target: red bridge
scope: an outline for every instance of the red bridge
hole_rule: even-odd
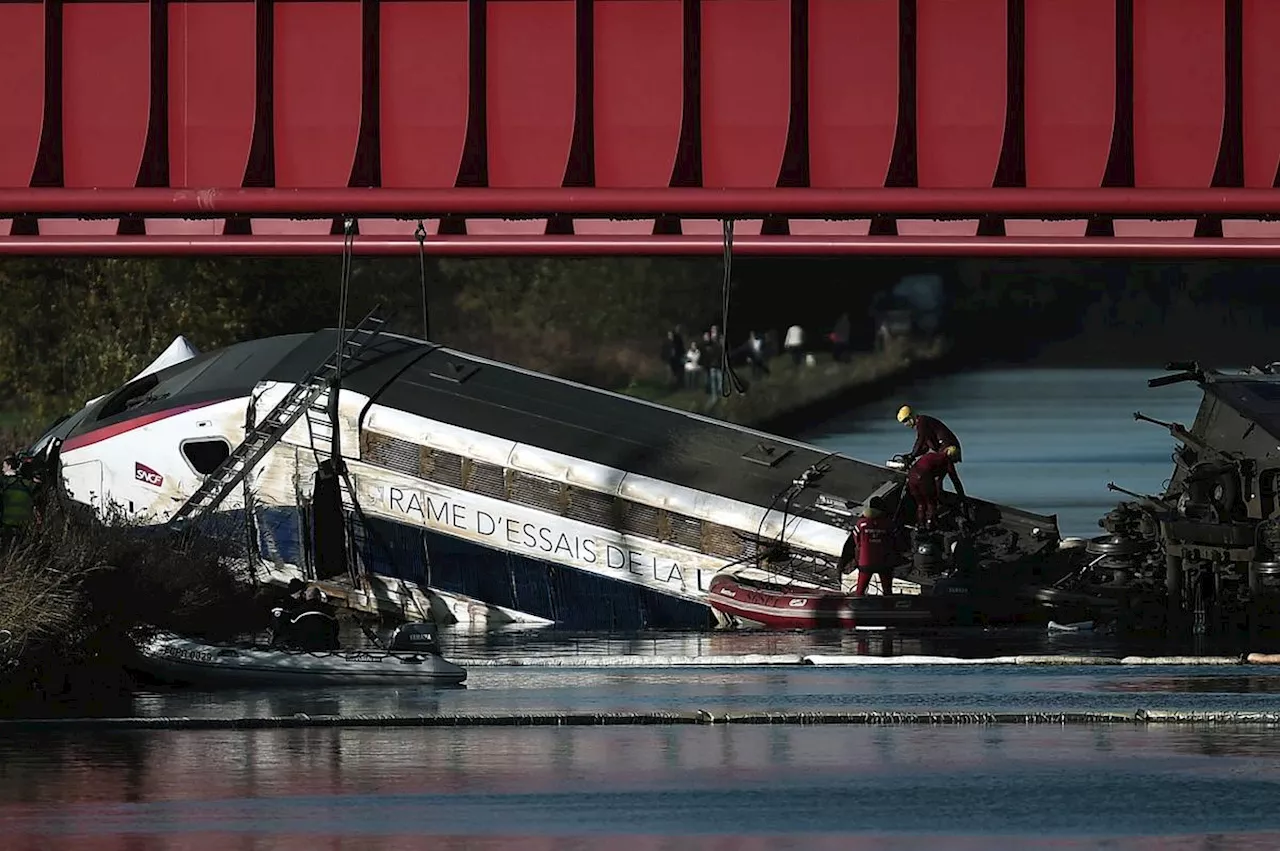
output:
[[[1280,2],[1273,0],[121,0],[0,0],[0,253],[337,253],[351,235],[356,253],[417,252],[455,253],[704,253],[722,250],[722,220],[733,220],[734,249],[744,253],[898,253],[1260,255],[1280,253],[1276,184],[1280,147]]]

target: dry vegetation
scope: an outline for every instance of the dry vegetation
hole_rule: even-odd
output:
[[[159,533],[143,533],[118,518],[98,521],[86,510],[50,497],[42,500],[41,521],[0,554],[0,630],[5,630],[0,654],[5,669],[0,684],[0,708],[72,694],[85,699],[84,689],[106,685],[126,686],[121,665],[133,647],[131,637],[150,628],[179,629],[184,633],[224,639],[260,627],[249,578],[237,565],[245,564],[229,541],[189,531],[157,538]]]

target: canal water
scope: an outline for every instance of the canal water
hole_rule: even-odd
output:
[[[0,847],[8,849],[410,849],[839,849],[985,851],[994,847],[1050,849],[1268,849],[1280,847],[1280,741],[1268,727],[1037,726],[772,726],[567,728],[196,730],[0,734]],[[205,718],[316,715],[535,712],[834,710],[1004,712],[1150,709],[1280,711],[1280,677],[1262,668],[1014,667],[664,668],[666,657],[758,653],[1002,655],[1012,653],[1106,654],[1161,652],[1107,635],[1016,630],[923,635],[798,633],[591,635],[515,630],[443,635],[448,655],[525,663],[472,667],[466,688],[203,691],[154,691],[135,695],[122,706],[69,706],[68,713]],[[1117,502],[1106,482],[1145,492],[1159,491],[1171,468],[1169,434],[1132,419],[1133,410],[1190,424],[1200,397],[1194,385],[1147,390],[1148,371],[999,370],[927,381],[818,427],[804,439],[877,462],[910,448],[911,434],[893,419],[903,402],[944,419],[964,442],[963,480],[973,495],[1058,515],[1063,534],[1097,535],[1096,519]],[[621,655],[652,657],[639,667],[537,668],[549,656],[602,659]]]
[[[1137,370],[1014,369],[988,371],[918,382],[887,398],[820,425],[800,437],[812,443],[866,460],[882,462],[911,448],[913,433],[895,420],[902,403],[938,417],[951,427],[963,444],[963,462],[958,469],[967,492],[984,499],[1058,516],[1062,535],[1098,535],[1097,519],[1124,497],[1106,489],[1109,482],[1140,493],[1159,493],[1173,468],[1171,454],[1176,443],[1164,428],[1133,420],[1135,410],[1159,420],[1192,424],[1202,393],[1193,382],[1148,390],[1145,381],[1161,372]]]

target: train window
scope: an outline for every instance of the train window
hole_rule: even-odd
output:
[[[154,373],[136,380],[122,388],[103,404],[96,416],[96,420],[101,421],[122,413],[126,410],[149,401],[148,396],[159,384],[158,376]]]
[[[222,438],[212,439],[191,440],[182,444],[181,450],[185,458],[197,472],[203,475],[208,475],[214,472],[226,459],[229,455],[231,450],[229,442]]]

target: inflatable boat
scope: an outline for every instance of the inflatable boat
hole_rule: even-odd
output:
[[[466,681],[467,670],[443,658],[436,644],[434,634],[426,624],[412,624],[398,628],[387,649],[345,649],[318,651],[252,644],[212,644],[166,632],[158,633],[138,643],[135,668],[163,683],[199,686],[246,685],[275,686],[460,685]]]
[[[871,595],[859,597],[838,590],[769,583],[721,573],[710,582],[709,598],[714,608],[740,623],[778,629],[804,629],[874,627],[934,627],[1016,622],[1042,619],[1033,603],[1023,595],[992,593],[992,589],[979,589],[959,580],[940,580],[931,588],[918,594]]]

